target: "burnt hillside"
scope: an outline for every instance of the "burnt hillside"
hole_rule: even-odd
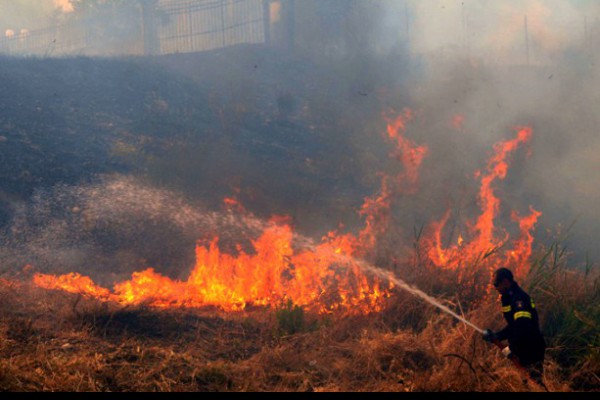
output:
[[[365,197],[378,190],[380,177],[376,174],[386,166],[389,149],[383,139],[385,124],[380,112],[386,105],[377,91],[389,78],[376,62],[319,64],[274,49],[248,45],[196,54],[110,59],[81,57],[53,59],[25,58],[3,58],[0,67],[0,212],[3,270],[12,269],[31,263],[42,269],[109,270],[126,275],[147,263],[174,277],[184,274],[193,263],[194,244],[208,227],[199,218],[187,215],[176,221],[182,208],[220,210],[226,197],[237,199],[248,210],[262,218],[285,214],[299,231],[318,238],[343,222],[347,226],[362,223],[358,211]],[[94,223],[88,214],[94,209]]]
[[[132,174],[149,179],[154,184],[182,192],[209,205],[218,204],[224,196],[236,194],[247,204],[259,211],[268,204],[267,213],[305,213],[299,219],[306,220],[314,212],[341,198],[347,204],[358,205],[372,184],[361,169],[361,162],[377,163],[386,153],[361,161],[352,134],[365,127],[369,120],[366,115],[378,115],[380,104],[368,91],[373,83],[358,83],[350,74],[358,72],[328,70],[274,50],[249,45],[206,53],[148,58],[94,59],[83,57],[55,59],[2,59],[0,65],[0,174],[2,225],[6,225],[15,206],[29,198],[36,190],[60,184],[76,184],[93,181],[101,174]]]

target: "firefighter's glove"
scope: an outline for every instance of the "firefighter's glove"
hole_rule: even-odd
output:
[[[506,358],[511,359],[513,358],[513,356],[512,352],[508,346],[502,350],[502,353]]]
[[[483,339],[488,342],[492,343],[497,340],[497,336],[492,330],[488,329],[484,331],[483,335]]]

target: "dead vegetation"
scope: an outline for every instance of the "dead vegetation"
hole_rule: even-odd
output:
[[[257,65],[254,56],[227,63],[211,55],[184,63],[177,57],[182,76],[175,79],[156,65],[149,70],[134,61],[98,64],[86,59],[56,61],[33,80],[27,70],[37,61],[1,60],[7,78],[0,81],[8,108],[1,118],[0,142],[5,146],[0,202],[11,203],[14,197],[25,199],[39,186],[84,182],[103,172],[126,172],[148,176],[151,182],[184,191],[190,196],[218,203],[237,186],[251,187],[243,197],[254,198],[255,208],[268,203],[268,210],[291,211],[301,227],[332,226],[324,220],[345,221],[356,212],[353,200],[372,192],[374,173],[386,157],[387,147],[369,144],[376,141],[362,131],[379,131],[381,104],[356,95],[355,105],[340,102],[346,91],[313,90],[331,77],[298,72],[289,83],[297,98],[290,97],[288,88],[264,91],[278,71],[299,63],[260,64],[257,73],[264,74],[264,85],[240,84],[231,99],[218,97],[224,88],[206,82],[231,82],[231,77],[244,76],[234,69]],[[170,391],[384,392],[439,391],[535,391],[497,350],[483,342],[477,333],[404,292],[395,292],[383,312],[360,316],[343,314],[315,315],[292,304],[279,308],[253,308],[241,313],[226,313],[218,309],[167,310],[106,304],[70,294],[31,287],[29,276],[0,277],[0,391],[109,391],[113,392]],[[600,385],[598,277],[585,267],[581,273],[568,268],[564,252],[556,245],[538,255],[525,285],[536,299],[549,345],[545,379],[550,391],[598,391]],[[474,265],[462,270],[462,277],[426,264],[416,245],[415,265],[389,265],[395,254],[378,255],[384,266],[461,313],[478,326],[498,329],[502,324],[496,297],[483,295],[488,276]],[[149,264],[163,265],[181,256],[180,248],[194,249],[162,224],[150,228],[169,232],[169,247],[162,238]],[[108,228],[97,234],[110,250],[130,250],[140,242],[147,246],[149,233],[127,242]],[[407,210],[429,215],[439,195],[425,201],[407,199]],[[438,187],[443,176],[435,170],[424,186]],[[42,91],[42,101],[26,95],[30,86]],[[90,267],[106,270],[105,266],[86,258],[85,268]],[[9,224],[7,205],[0,208],[0,219]],[[193,82],[184,76],[192,74],[203,82]],[[0,271],[15,271],[7,265],[0,265]],[[125,79],[144,71],[136,81]],[[8,97],[18,94],[24,97],[13,101]],[[477,290],[465,282],[478,282]],[[459,167],[451,174],[463,174]],[[137,231],[149,231],[146,224]]]
[[[75,295],[35,288],[25,280],[3,279],[0,283],[0,391],[107,391],[134,392],[142,391],[261,392],[343,391],[366,392],[459,391],[540,391],[525,382],[519,372],[493,348],[481,340],[479,334],[402,292],[395,293],[384,312],[363,316],[338,314],[322,316],[310,314],[291,304],[277,309],[261,308],[249,309],[242,313],[226,313],[217,309],[181,310],[161,310],[142,307],[126,308],[112,304],[103,304]],[[549,337],[550,346],[546,363],[545,380],[550,391],[598,391],[597,342],[588,342],[589,352],[569,364],[562,359],[561,351],[568,351],[567,330]],[[465,311],[465,315],[479,327],[496,327],[501,323],[495,297],[491,296],[473,311]],[[537,300],[540,309],[550,309],[541,315],[543,321],[553,318],[548,312],[554,312],[549,298],[540,293]],[[581,308],[585,296],[595,292],[572,287],[569,293],[578,295]]]

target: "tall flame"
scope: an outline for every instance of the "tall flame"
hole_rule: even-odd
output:
[[[528,270],[527,262],[530,255],[533,238],[531,232],[535,226],[541,213],[531,208],[531,214],[520,218],[517,213],[513,211],[513,219],[519,224],[520,236],[513,244],[513,249],[504,251],[505,257],[491,257],[504,248],[509,236],[494,225],[502,203],[495,193],[493,185],[497,182],[505,179],[509,169],[508,157],[521,146],[530,141],[532,134],[532,129],[528,127],[518,127],[516,138],[498,143],[494,147],[494,153],[488,162],[485,172],[478,171],[475,176],[480,179],[481,185],[477,200],[482,211],[475,223],[470,225],[470,240],[461,237],[459,244],[444,248],[442,243],[443,231],[451,215],[449,210],[442,219],[431,226],[432,234],[426,239],[429,249],[428,254],[431,261],[439,267],[455,270],[459,269],[469,263],[476,263],[484,261],[491,271],[502,263],[513,267],[517,275],[525,275]]]
[[[286,299],[292,300],[295,304],[316,307],[322,313],[341,308],[364,312],[381,309],[383,300],[389,296],[393,283],[384,284],[376,278],[369,279],[357,264],[346,261],[356,255],[362,256],[375,246],[378,236],[385,232],[390,222],[390,207],[395,194],[402,192],[414,193],[417,187],[419,168],[429,148],[417,145],[405,137],[406,125],[415,117],[410,109],[406,109],[395,118],[387,118],[387,138],[394,143],[395,151],[393,155],[402,163],[404,170],[395,177],[383,176],[381,194],[366,199],[359,213],[365,218],[365,226],[358,235],[330,232],[316,248],[297,252],[292,248],[293,232],[281,217],[270,225],[252,244],[255,253],[247,254],[242,251],[236,256],[220,252],[217,237],[207,246],[196,246],[196,264],[187,281],[176,281],[158,274],[152,269],[134,273],[131,280],[116,284],[113,291],[96,286],[89,278],[74,274],[57,277],[39,274],[34,277],[36,285],[49,289],[61,289],[123,304],[145,304],[157,307],[194,307],[214,305],[233,311],[245,309],[249,305],[271,305]],[[246,212],[237,198],[225,198],[224,203],[231,211]],[[343,255],[344,268],[338,268]]]
[[[406,107],[403,112],[393,117],[384,115],[387,125],[387,138],[394,146],[394,151],[391,156],[401,163],[403,170],[395,176],[383,175],[380,192],[376,195],[365,199],[359,214],[365,218],[365,228],[360,232],[358,241],[363,249],[370,249],[374,248],[378,238],[386,232],[391,222],[390,212],[393,201],[401,194],[414,194],[418,189],[419,174],[422,163],[429,150],[427,146],[421,146],[406,137],[407,126],[415,117],[414,112]]]
[[[406,108],[402,114],[393,119],[386,118],[388,123],[387,130],[389,138],[395,141],[396,150],[395,156],[404,168],[404,171],[397,175],[395,179],[396,188],[397,192],[410,194],[415,193],[418,189],[419,172],[424,159],[428,153],[429,150],[427,146],[420,146],[411,140],[405,137],[407,127],[407,123],[414,119],[414,112]]]
[[[359,213],[364,217],[365,226],[358,234],[331,232],[323,238],[320,244],[305,246],[299,249],[293,246],[294,234],[286,217],[274,217],[258,238],[251,242],[252,250],[247,253],[238,245],[238,255],[222,253],[217,236],[207,245],[196,245],[196,262],[187,280],[179,281],[164,276],[151,269],[134,273],[130,280],[116,284],[112,291],[97,285],[89,278],[76,274],[56,276],[38,274],[33,277],[36,285],[48,289],[59,289],[125,305],[143,304],[159,308],[217,306],[229,311],[245,310],[249,305],[268,306],[291,300],[297,304],[325,313],[340,309],[361,313],[380,311],[394,284],[384,283],[376,277],[368,277],[352,257],[362,258],[369,255],[390,225],[392,204],[402,193],[411,194],[417,191],[421,165],[429,150],[427,146],[417,145],[405,136],[407,124],[414,118],[414,113],[407,108],[399,116],[387,119],[387,138],[394,144],[395,152],[391,155],[402,164],[403,168],[396,176],[383,175],[380,193],[366,199]],[[509,156],[532,139],[532,128],[518,127],[516,138],[496,144],[485,170],[475,173],[480,183],[478,198],[481,213],[475,221],[468,224],[467,234],[460,235],[455,245],[443,246],[443,231],[451,216],[450,210],[438,221],[431,224],[430,234],[425,238],[429,258],[436,267],[457,271],[459,278],[472,265],[483,266],[491,271],[502,264],[512,265],[519,276],[527,273],[533,240],[532,231],[542,213],[531,208],[529,215],[523,217],[514,211],[511,218],[518,224],[520,233],[512,243],[512,249],[507,249],[509,234],[494,225],[502,204],[494,189],[496,183],[505,179],[508,172]],[[224,202],[231,212],[248,213],[236,198],[226,198]]]

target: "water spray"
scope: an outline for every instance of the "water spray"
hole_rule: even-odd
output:
[[[430,296],[424,292],[408,284],[402,280],[396,277],[390,272],[377,267],[365,261],[351,257],[338,254],[334,254],[340,261],[348,263],[354,263],[364,270],[368,271],[381,278],[392,282],[402,289],[422,299],[447,314],[462,322],[476,331],[483,335],[487,332],[475,325],[446,306],[440,303],[440,301]],[[526,379],[530,378],[528,370],[521,364],[517,358],[513,357],[508,357],[512,363]],[[493,340],[492,343],[499,349],[504,352],[507,348],[498,340]],[[310,248],[315,246],[310,239],[303,237],[303,239]],[[548,390],[542,383],[543,389]]]
[[[341,261],[348,263],[352,262],[359,266],[363,270],[368,271],[379,277],[390,281],[411,294],[420,298],[449,315],[462,322],[476,331],[483,335],[487,332],[475,325],[446,306],[440,303],[440,301],[430,296],[424,292],[408,284],[402,280],[396,277],[390,272],[377,267],[365,261],[351,257],[338,254],[334,255]],[[514,357],[508,357],[512,363],[526,379],[530,378],[529,371]],[[493,340],[492,343],[499,349],[504,352],[507,348],[498,340]],[[309,244],[311,241],[307,238],[302,238],[308,242],[307,245],[314,247],[314,244]],[[543,384],[543,389],[548,390]]]
[[[359,266],[362,270],[367,271],[381,278],[392,282],[398,287],[423,300],[472,328],[483,335],[485,331],[459,315],[448,307],[444,305],[438,300],[430,296],[421,290],[410,285],[394,275],[389,271],[377,267],[363,260],[342,254],[338,254],[332,251],[330,255],[343,263],[347,264],[352,263]],[[296,233],[297,240],[302,246],[310,249],[316,251],[316,245],[312,239]]]
[[[415,296],[420,298],[447,314],[462,322],[483,335],[485,331],[472,323],[443,304],[438,300],[432,297],[419,289],[412,286],[401,279],[393,275],[391,272],[375,266],[366,261],[345,255],[336,253],[331,249],[330,257],[337,259],[341,264],[355,264],[364,271],[367,271],[385,280],[393,282],[396,286]],[[243,224],[253,230],[262,231],[268,226],[268,223],[253,216],[246,215],[242,217]],[[313,239],[295,232],[295,241],[299,247],[307,249],[316,252],[317,246]]]
[[[402,289],[420,298],[449,315],[471,327],[471,328],[484,335],[485,331],[459,315],[448,307],[442,304],[436,299],[416,288],[411,286],[402,280],[394,276],[390,272],[383,270],[363,261],[354,260],[362,269],[367,270],[380,277],[388,280],[392,282]]]
[[[37,219],[52,219],[53,215],[47,215],[45,210],[57,208],[49,206],[57,202],[64,208],[73,208],[84,209],[88,217],[104,221],[111,224],[128,224],[130,214],[134,216],[142,210],[146,220],[165,220],[190,235],[196,235],[200,231],[207,232],[216,231],[228,233],[229,236],[251,236],[268,228],[272,223],[259,218],[251,214],[240,215],[233,211],[223,212],[210,212],[199,210],[171,192],[141,185],[134,179],[122,177],[102,182],[96,185],[68,188],[58,188],[55,192],[42,197],[32,212]],[[369,272],[424,300],[428,303],[483,334],[483,330],[424,292],[408,284],[388,271],[377,267],[363,260],[342,254],[336,254],[332,248],[328,256],[344,265],[354,264],[364,271]],[[294,239],[296,246],[316,252],[318,245],[313,239],[295,232]],[[56,232],[55,224],[51,224],[38,235],[44,238],[56,241],[66,235],[61,228]],[[76,241],[85,236],[86,225],[79,223],[73,223],[67,226],[69,234],[74,234],[72,240]],[[35,249],[29,248],[27,253],[36,253]],[[30,236],[28,242],[35,242]],[[27,226],[23,226],[23,230],[29,230]],[[48,247],[54,250],[53,246],[42,246]]]

